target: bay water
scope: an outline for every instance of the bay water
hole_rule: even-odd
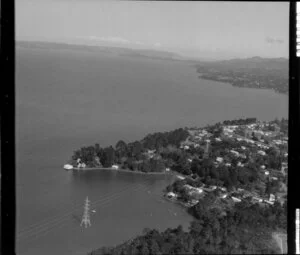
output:
[[[27,49],[18,48],[16,52],[16,136],[17,178],[16,182],[17,196],[17,254],[31,255],[40,254],[84,254],[103,245],[114,245],[142,233],[143,228],[156,228],[162,231],[169,227],[175,227],[180,224],[187,229],[192,218],[181,206],[165,201],[162,197],[162,190],[175,178],[164,176],[149,176],[130,173],[103,171],[75,172],[63,170],[62,166],[69,160],[74,150],[86,146],[98,143],[102,146],[114,145],[121,139],[127,142],[139,140],[149,133],[173,130],[180,127],[202,126],[229,119],[255,117],[260,120],[270,120],[288,116],[288,96],[268,90],[233,87],[229,84],[199,79],[195,68],[187,62],[138,58],[101,53],[65,50]],[[95,213],[91,213],[91,228],[80,227],[84,201],[87,196]]]

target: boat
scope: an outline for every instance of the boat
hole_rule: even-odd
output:
[[[64,167],[64,169],[69,170],[73,169],[73,166],[69,164],[65,164]]]

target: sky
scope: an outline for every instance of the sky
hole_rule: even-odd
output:
[[[199,58],[217,58],[222,59],[251,57],[255,56],[266,57],[288,57],[289,4],[284,2],[221,2],[205,1],[201,2],[173,1],[125,1],[83,0],[16,0],[16,40],[61,42],[76,44],[99,45],[138,48],[154,49],[174,52],[184,56]]]

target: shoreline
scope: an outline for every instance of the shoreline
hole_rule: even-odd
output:
[[[147,172],[135,171],[123,169],[105,168],[91,167],[81,168],[77,168],[75,167],[72,169],[69,170],[84,171],[101,170],[111,171],[120,172],[132,173],[136,174],[149,175],[175,175],[175,173],[171,171],[169,172],[163,171],[165,172]]]

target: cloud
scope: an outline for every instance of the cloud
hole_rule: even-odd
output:
[[[81,39],[88,39],[93,41],[104,42],[118,43],[125,44],[145,45],[147,45],[146,44],[140,41],[132,41],[125,38],[118,37],[112,36],[100,37],[102,36],[84,36],[86,37],[81,37]]]
[[[89,36],[88,39],[93,40],[99,41],[114,42],[118,43],[122,43],[126,44],[131,42],[130,41],[126,39],[119,37],[101,37],[93,36]]]
[[[157,47],[161,47],[161,43],[157,42],[153,44],[155,45],[153,46]]]
[[[280,44],[284,43],[284,40],[280,39],[278,39],[270,37],[266,37],[266,39],[265,39],[267,43],[272,44]]]

